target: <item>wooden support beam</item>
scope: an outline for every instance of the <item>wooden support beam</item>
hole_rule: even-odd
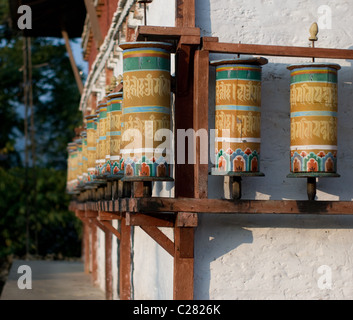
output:
[[[172,256],[174,257],[174,243],[160,230],[155,226],[141,226],[139,227],[143,230],[154,240]]]
[[[135,208],[136,212],[145,213],[170,212],[191,212],[198,213],[227,214],[307,214],[330,215],[353,215],[353,201],[335,201],[283,200],[238,200],[238,201],[219,199],[213,199],[167,198],[142,199],[129,199],[130,204],[125,204],[131,208]]]
[[[89,248],[90,240],[90,226],[88,221],[85,221],[83,227],[83,233],[84,251],[84,271],[87,275],[89,272],[89,268],[90,264],[89,260],[90,256],[90,246]]]
[[[69,58],[71,66],[75,79],[79,92],[82,96],[83,88],[83,84],[73,55],[67,32],[64,30],[62,30],[62,35],[65,41],[65,45]]]
[[[110,232],[105,226],[105,225],[101,223],[103,222],[98,221],[96,217],[95,220],[93,217],[91,220],[93,224],[94,224],[104,232],[107,233],[105,232]]]
[[[103,42],[103,38],[98,19],[95,7],[93,3],[93,0],[84,0],[86,8],[87,14],[88,14],[94,39],[97,47],[98,50],[99,48]]]
[[[174,227],[174,219],[175,219],[174,215],[170,214],[160,214],[157,216],[153,216],[145,214],[135,213],[128,212],[127,214],[126,212],[126,224],[132,226],[145,226],[166,227]]]
[[[121,230],[120,253],[120,266],[119,270],[120,276],[120,280],[119,284],[120,290],[120,300],[131,300],[131,227],[126,225],[125,217],[121,221]]]
[[[177,214],[176,221],[176,226],[179,227],[197,227],[198,225],[198,218],[197,213],[182,212],[178,212]]]
[[[103,211],[99,211],[98,218],[101,222],[105,221],[116,220],[121,220],[122,218],[120,212],[114,212],[110,211],[110,212]],[[109,203],[113,203],[113,200],[112,202]]]
[[[107,230],[105,233],[105,286],[106,300],[113,300],[113,292],[112,273],[112,234],[107,226],[110,225],[112,228],[111,222],[104,221],[104,224]]]
[[[97,228],[99,228],[95,225],[97,224],[91,223],[91,261],[92,275],[92,279],[95,286],[97,283],[98,275],[97,268],[98,270],[97,259]]]
[[[353,59],[353,50],[349,49],[318,48],[308,47],[283,46],[269,45],[248,44],[236,43],[225,43],[205,41],[204,40],[202,49],[214,53],[248,54],[253,55],[275,56],[298,57],[318,58],[335,59]]]
[[[194,64],[194,93],[193,116],[193,129],[197,132],[203,131],[204,135],[201,134],[199,138],[196,141],[196,162],[194,166],[194,198],[207,198],[208,194],[208,157],[209,153],[208,148],[208,102],[209,96],[208,97],[209,76],[209,52],[197,50],[195,53]],[[206,141],[201,141],[201,139],[206,139]]]
[[[173,287],[173,300],[192,300],[194,296],[193,294],[194,288],[194,228],[175,227],[174,232],[174,244],[175,248],[174,255],[174,264]]]
[[[98,217],[98,211],[90,210],[86,210],[85,213],[85,217],[88,218],[92,218],[94,219]]]
[[[119,240],[121,240],[121,233],[116,229],[112,226],[111,221],[101,221],[101,224],[105,226],[105,228],[115,235],[118,239]]]
[[[192,27],[170,27],[148,26],[138,26],[137,33],[137,41],[143,41],[146,39],[149,41],[162,41],[175,40],[180,41],[181,37],[185,37],[183,43],[188,44],[200,43],[200,28]]]

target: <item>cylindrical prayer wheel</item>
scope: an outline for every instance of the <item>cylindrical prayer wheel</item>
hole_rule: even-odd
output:
[[[120,151],[122,124],[122,110],[123,92],[111,92],[107,97],[108,101],[107,103],[108,121],[109,133],[107,133],[107,146],[109,143],[109,161],[107,161],[107,165],[106,170],[111,177],[117,176],[115,177],[121,176],[123,172],[123,168],[121,164],[122,160]]]
[[[107,133],[107,103],[102,101],[103,102],[100,102],[98,106],[97,135],[97,164],[98,176],[102,176],[106,175],[106,157],[108,156],[109,159],[109,155],[107,155],[107,145],[106,141]]]
[[[88,181],[87,165],[88,161],[87,154],[87,133],[88,132],[85,131],[81,132],[82,148],[82,180],[84,186]]]
[[[89,115],[85,117],[87,125],[87,130],[86,128],[87,136],[87,180],[89,184],[95,180],[95,176],[96,144],[96,138],[95,123],[96,115]]]
[[[335,174],[337,169],[337,102],[338,98],[337,93],[337,72],[340,68],[339,64],[325,63],[308,63],[292,65],[287,68],[291,71],[290,98],[291,143],[290,146],[290,171],[297,174],[319,172],[317,173]]]
[[[139,177],[141,179],[170,180],[170,146],[167,145],[170,140],[167,133],[168,142],[163,144],[160,135],[170,130],[171,98],[170,53],[172,44],[160,42],[133,42],[119,45],[123,50],[123,95],[124,93],[122,120],[123,124],[121,146],[121,154],[123,159],[124,173],[124,179]]]
[[[260,146],[261,138],[260,134],[261,124],[261,82],[262,66],[268,62],[266,58],[253,58],[249,59],[223,60],[211,62],[216,68],[216,88],[215,93],[216,97],[215,124],[216,133],[215,142],[215,155],[216,159],[215,168],[212,174],[229,175],[246,174],[261,175],[260,170]]]
[[[82,152],[82,140],[80,139],[75,139],[75,141],[77,148],[77,171],[76,175],[77,179],[77,187],[82,187],[83,183],[83,171]]]

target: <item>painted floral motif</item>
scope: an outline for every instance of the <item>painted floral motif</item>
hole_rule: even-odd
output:
[[[155,177],[169,177],[170,173],[169,165],[166,158],[162,157],[157,159],[153,157],[149,159],[145,156],[142,156],[142,158],[138,160],[135,156],[133,159],[129,158],[125,159],[122,164],[122,168],[126,176],[134,176]]]
[[[250,148],[246,148],[243,152],[240,148],[234,151],[229,148],[224,153],[224,150],[219,150],[221,151],[216,150],[216,170],[220,171],[251,172],[259,172],[259,162],[260,164],[259,153],[255,150],[251,150]]]
[[[326,153],[323,151],[321,151],[316,154],[313,152],[307,153],[303,151],[300,154],[295,151],[291,157],[291,162],[290,164],[291,168],[291,172],[336,172],[337,161],[336,156],[336,152],[332,153],[330,152]]]

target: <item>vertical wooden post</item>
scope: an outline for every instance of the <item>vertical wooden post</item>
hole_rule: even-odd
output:
[[[182,26],[189,27],[195,27],[195,0],[177,0],[176,3],[176,26],[178,27]]]
[[[196,142],[196,163],[194,167],[194,198],[207,198],[208,192],[208,153],[208,138],[209,134],[208,129],[208,99],[209,71],[209,52],[197,50],[195,53],[194,64],[194,84],[193,127],[196,133],[199,129],[204,129],[207,138],[206,146],[201,147],[201,136]],[[203,154],[199,154],[202,150]],[[200,163],[202,160],[203,164]]]
[[[90,261],[89,263],[90,257],[90,246],[89,248],[90,242],[90,230],[89,223],[86,218],[84,225],[84,248],[84,271],[87,275],[89,273]]]
[[[173,288],[173,300],[192,300],[194,295],[193,291],[194,275],[194,228],[188,227],[177,227],[177,225],[174,229],[174,244],[175,248],[174,257],[174,265]]]
[[[177,53],[177,69],[175,111],[175,120],[176,136],[175,141],[176,145],[175,150],[177,160],[178,158],[178,150],[177,146],[182,144],[183,142],[179,141],[178,136],[178,130],[182,129],[187,130],[193,128],[193,97],[194,99],[193,90],[193,65],[194,47],[186,45],[181,45]],[[176,161],[175,170],[175,197],[187,197],[191,198],[194,197],[194,164],[187,164],[188,154],[188,144],[193,143],[193,141],[187,141],[186,138],[184,151],[185,157],[185,164],[181,164]]]
[[[126,219],[124,216],[121,220],[121,228],[120,232],[121,236],[120,247],[120,266],[119,270],[120,276],[119,275],[120,281],[120,300],[131,300],[131,227],[126,225]]]
[[[97,237],[97,227],[92,221],[91,224],[91,251],[92,275],[93,283],[96,284],[97,280]]]
[[[105,234],[105,284],[106,300],[111,300],[113,299],[112,276],[112,233],[106,229]],[[107,221],[107,223],[111,224],[111,221]]]
[[[205,67],[206,59],[205,54],[197,54],[194,61],[195,47],[186,45],[179,44],[176,56],[177,65],[176,70],[177,77],[176,82],[175,119],[175,125],[176,131],[181,128],[187,130],[191,128],[195,129],[204,127],[208,129],[208,123],[205,127],[208,111],[206,111],[205,118],[196,114],[202,110],[201,104],[206,101],[208,106],[208,95],[206,100],[201,97],[205,92],[200,92],[201,88],[195,82],[199,80],[204,84],[206,83],[205,70],[199,69]],[[193,300],[194,267],[194,228],[177,226],[176,222],[174,229],[174,249],[173,300]],[[207,176],[205,186],[204,182],[205,178],[204,174],[199,179],[199,174],[204,172],[204,168],[197,165],[189,164],[180,164],[176,163],[175,170],[175,197],[187,197],[192,198],[196,195],[202,197],[207,196]],[[181,27],[195,27],[195,0],[176,0],[176,26]],[[188,153],[186,144],[185,156],[187,161]],[[176,136],[176,146],[179,144],[178,136]],[[207,87],[208,85],[208,73],[207,75]],[[208,61],[206,70],[208,71]],[[202,189],[194,191],[200,187]],[[193,143],[191,140],[187,143]]]

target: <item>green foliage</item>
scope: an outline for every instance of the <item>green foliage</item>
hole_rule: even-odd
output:
[[[81,223],[73,214],[67,210],[70,198],[65,192],[66,179],[66,175],[65,171],[44,168],[36,170],[36,186],[33,186],[33,172],[29,172],[29,183],[27,188],[25,184],[25,169],[21,168],[13,168],[6,170],[0,167],[0,258],[7,255],[12,254],[23,256],[26,251],[26,229],[27,213],[29,217],[29,243],[30,253],[44,256],[48,254],[60,254],[64,256],[76,257],[80,256],[80,245]]]
[[[23,256],[26,252],[26,229],[29,225],[29,253],[43,255],[54,253],[66,256],[79,256],[81,248],[80,243],[80,221],[68,210],[69,196],[65,193],[66,173],[67,144],[74,137],[74,128],[80,126],[82,115],[78,108],[80,97],[63,40],[45,38],[31,38],[31,44],[33,97],[36,165],[25,169],[23,144],[24,122],[23,48],[25,39],[10,29],[8,0],[0,0],[0,176],[0,257],[12,254]],[[27,148],[32,151],[32,145]]]

